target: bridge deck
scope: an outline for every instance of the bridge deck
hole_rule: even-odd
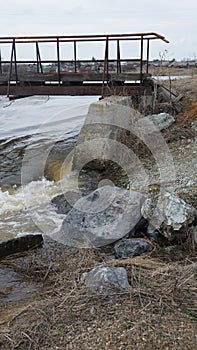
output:
[[[14,98],[25,97],[35,95],[59,95],[80,96],[84,96],[88,95],[93,96],[100,96],[123,95],[137,96],[144,95],[151,95],[152,91],[151,87],[133,85],[129,85],[110,87],[107,85],[95,84],[97,85],[86,85],[78,86],[61,86],[57,85],[31,86],[10,86],[9,93],[9,98]],[[4,86],[0,86],[0,95],[7,95],[7,88]]]
[[[54,82],[63,83],[67,84],[68,83],[72,84],[73,83],[96,82],[102,82],[106,79],[107,81],[118,82],[123,82],[127,81],[138,82],[147,78],[151,76],[150,74],[144,74],[140,75],[139,73],[119,73],[121,74],[113,73],[109,73],[107,77],[104,77],[102,73],[72,73],[64,72],[59,75],[56,73],[27,73],[19,74],[17,77],[17,84],[25,83],[29,83],[29,84],[33,83],[35,86],[36,82],[39,85],[43,83]],[[6,74],[2,74],[0,77],[0,85],[7,85],[10,77]],[[13,76],[11,81],[16,82],[16,77]]]
[[[103,80],[103,74],[83,73],[65,73],[60,75],[60,80],[58,80],[59,77],[57,73],[46,74],[48,73],[38,74],[27,74],[19,75],[17,81],[12,79],[9,83],[6,75],[0,75],[0,95],[6,95],[9,87],[9,96],[19,96],[44,95],[104,95],[106,96],[114,94],[140,95],[144,94],[148,95],[152,93],[151,87],[140,84],[141,78],[145,81],[151,75],[147,74],[140,75],[136,73],[122,74],[117,75],[116,73],[109,74],[107,80]]]

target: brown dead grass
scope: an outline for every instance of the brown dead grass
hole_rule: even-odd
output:
[[[192,127],[193,123],[197,121],[197,77],[195,74],[193,77],[173,80],[171,82],[167,81],[163,83],[164,87],[166,85],[169,89],[171,85],[172,90],[176,92],[178,96],[179,95],[183,95],[183,99],[181,100],[183,107],[182,111],[176,115],[175,119],[175,123],[169,128],[163,131],[164,138],[169,143],[182,139],[194,139],[196,135],[195,129]]]
[[[160,248],[156,246],[152,253],[132,259],[113,260],[109,258],[112,251],[67,249],[63,246],[56,245],[49,249],[42,249],[22,257],[5,259],[2,263],[23,275],[26,280],[37,281],[39,287],[37,293],[28,299],[15,303],[6,303],[1,299],[0,304],[0,350],[53,350],[57,349],[64,350],[119,350],[137,349],[142,350],[196,350],[197,338],[197,258],[195,252],[188,252],[179,247]],[[110,298],[92,293],[80,283],[80,275],[85,272],[102,263],[105,263],[110,266],[122,266],[126,268],[131,289],[129,293],[121,292]],[[174,131],[176,138],[183,134],[187,137],[190,130],[184,126],[196,121],[197,103],[197,77],[172,82],[173,88],[184,94],[186,103],[184,111],[178,115]],[[170,130],[171,137],[170,142],[173,138],[173,130]]]
[[[197,98],[197,75],[192,75],[194,76],[178,79],[168,79],[165,81],[163,81],[163,84],[169,87],[170,87],[178,93],[178,95],[181,94],[184,96],[184,101],[190,101],[193,99]]]
[[[27,300],[14,305],[1,302],[0,309],[0,346],[1,350],[54,349],[107,349],[111,350],[120,349],[177,349],[196,349],[197,338],[197,259],[194,253],[190,254],[178,248],[171,250],[161,250],[155,249],[153,253],[132,259],[111,260],[108,253],[100,251],[71,249],[67,250],[62,246],[62,253],[56,257],[56,265],[52,263],[51,255],[42,255],[41,250],[22,258],[24,262],[23,267],[19,258],[15,260],[4,260],[4,264],[14,267],[28,278],[34,278],[38,274],[37,280],[40,288],[35,296]],[[80,281],[80,277],[83,272],[87,271],[101,263],[105,263],[110,266],[125,266],[131,287],[130,293],[121,292],[110,298],[103,295],[99,296],[89,291]],[[38,272],[38,264],[42,271]],[[35,274],[33,269],[35,263]]]
[[[194,99],[190,101],[185,104],[184,111],[178,114],[178,116],[176,118],[176,123],[179,124],[191,123],[195,121],[197,121],[197,98]]]
[[[197,74],[197,68],[195,67],[186,68],[164,67],[160,66],[158,67],[151,67],[149,68],[149,72],[154,76],[166,76],[170,77],[175,76],[188,76],[195,77]]]

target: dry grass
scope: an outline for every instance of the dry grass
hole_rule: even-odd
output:
[[[169,87],[171,86],[172,89],[178,92],[178,94],[183,94],[185,102],[186,101],[191,100],[195,98],[197,98],[197,75],[195,75],[193,76],[180,79],[168,79],[165,81],[163,81],[163,84]]]
[[[179,114],[176,119],[176,123],[183,125],[187,123],[191,123],[195,121],[197,121],[197,98],[195,98],[190,101],[186,103],[185,107],[183,112],[179,113]]]
[[[1,263],[19,272],[26,279],[38,283],[38,292],[29,298],[16,303],[6,303],[0,299],[0,349],[5,350],[86,350],[119,350],[137,349],[142,350],[196,350],[197,338],[197,258],[194,250],[190,252],[178,247],[160,248],[156,246],[153,252],[133,259],[110,259],[111,250],[87,250],[69,249],[56,243],[22,257],[6,259]],[[121,292],[110,298],[103,295],[99,296],[92,293],[80,283],[80,275],[85,272],[102,263],[105,263],[110,266],[125,266],[131,287],[130,293]],[[170,142],[176,141],[181,137],[194,137],[190,127],[191,122],[196,120],[196,100],[186,106],[185,111],[177,117],[177,123],[168,131],[164,132],[164,138]],[[197,77],[172,82],[173,88],[185,94],[187,102],[191,98],[197,98]]]
[[[175,251],[160,250],[156,249],[153,253],[132,259],[113,260],[109,259],[110,252],[71,249],[67,250],[63,247],[57,247],[58,254],[55,265],[49,250],[43,254],[41,250],[22,258],[15,260],[4,260],[4,264],[14,267],[27,277],[35,279],[36,274],[39,287],[37,294],[30,299],[14,305],[2,303],[0,309],[0,348],[4,350],[21,349],[19,350],[36,349],[102,349],[166,349],[196,349],[197,311],[197,257],[177,249],[176,256],[179,261],[175,261]],[[110,266],[124,266],[127,271],[131,289],[129,294],[124,292],[117,294],[110,298],[93,294],[80,283],[80,277],[82,273],[96,266],[101,263],[106,263]],[[20,259],[24,262],[22,266]]]

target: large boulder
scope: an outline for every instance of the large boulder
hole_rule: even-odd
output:
[[[73,207],[76,202],[80,199],[81,195],[80,191],[69,191],[64,194],[62,194],[58,195],[51,200],[51,202],[55,207],[56,210],[58,214],[68,214],[68,213]]]
[[[141,218],[141,208],[145,199],[142,193],[133,191],[129,191],[122,188],[110,186],[103,186],[94,191],[89,195],[83,197],[76,202],[71,210],[67,214],[60,230],[56,232],[53,238],[66,245],[81,247],[100,247],[116,241],[126,236],[138,222]]]
[[[167,128],[173,124],[175,120],[175,118],[169,114],[162,112],[164,113],[154,114],[146,116],[150,121],[154,123],[154,124],[157,128],[157,130],[161,130],[160,131]]]
[[[148,252],[152,250],[152,248],[151,244],[146,241],[142,239],[129,239],[122,242],[117,243],[114,248],[116,253],[119,258],[130,258],[141,255],[142,254],[146,252]]]
[[[104,265],[100,265],[88,272],[83,273],[81,277],[81,282],[83,282],[91,291],[96,293],[99,294],[111,295],[115,293],[124,290],[130,291],[130,286],[127,278],[127,274],[126,270],[122,267],[109,267]]]
[[[163,191],[155,197],[150,197],[146,199],[142,206],[142,214],[144,218],[145,218],[169,240],[171,241],[175,238],[182,240],[184,240],[188,237],[195,239],[195,229],[197,221],[197,212],[195,208],[188,204],[183,200],[178,197],[173,193]]]

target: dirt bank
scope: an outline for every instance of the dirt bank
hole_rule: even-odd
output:
[[[160,247],[155,243],[153,252],[133,259],[111,260],[111,250],[87,250],[69,249],[55,243],[52,249],[46,247],[22,257],[3,260],[1,265],[12,269],[29,281],[37,284],[37,291],[27,299],[8,303],[0,295],[0,349],[5,350],[19,349],[48,350],[52,349],[89,350],[145,349],[172,350],[196,350],[197,338],[197,262],[196,251],[183,246]],[[170,82],[173,88],[184,95],[183,103],[185,108],[177,117],[175,123],[167,130],[163,134],[174,160],[176,171],[176,180],[175,189],[177,194],[196,207],[197,190],[196,175],[196,134],[195,123],[197,119],[197,78],[193,78]],[[91,294],[80,282],[80,274],[102,263],[118,266],[124,266],[127,271],[131,290],[129,294],[117,294],[112,298]],[[142,159],[147,167],[153,169],[153,164],[142,154]]]

